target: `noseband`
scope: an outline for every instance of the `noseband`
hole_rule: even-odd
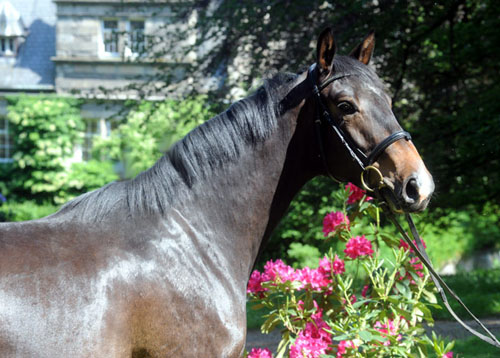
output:
[[[354,141],[350,135],[346,134],[342,128],[342,123],[333,117],[325,104],[320,94],[322,90],[335,81],[344,78],[351,76],[351,74],[343,74],[327,78],[323,83],[317,85],[318,77],[318,72],[317,65],[314,64],[308,68],[308,79],[312,81],[313,93],[315,99],[319,110],[316,111],[316,129],[320,151],[320,155],[323,159],[325,168],[330,176],[336,179],[329,171],[326,162],[326,157],[321,132],[321,126],[325,123],[331,127],[344,147],[346,148],[353,161],[357,163],[361,171],[361,179],[364,189],[371,191],[375,189],[368,186],[365,180],[365,174],[372,170],[376,171],[379,177],[379,183],[377,183],[377,188],[383,187],[382,176],[378,169],[372,166],[372,165],[386,149],[388,147],[401,139],[411,140],[411,135],[407,131],[401,130],[393,133],[387,137],[374,147],[367,156]]]

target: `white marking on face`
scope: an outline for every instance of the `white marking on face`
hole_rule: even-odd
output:
[[[422,201],[426,199],[431,195],[434,190],[434,183],[432,177],[428,171],[422,163],[421,165],[418,172],[416,177],[417,183],[419,190],[419,200]]]
[[[384,93],[381,89],[374,86],[369,83],[365,83],[365,87],[379,96],[383,96],[384,94]]]

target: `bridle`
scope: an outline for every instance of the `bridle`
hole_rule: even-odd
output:
[[[322,124],[325,124],[333,129],[341,143],[347,150],[352,160],[359,166],[361,174],[361,182],[372,192],[373,188],[369,187],[364,175],[374,170],[378,175],[380,173],[378,169],[372,165],[387,148],[394,143],[402,139],[411,140],[411,134],[403,130],[397,131],[391,134],[375,146],[368,156],[363,152],[350,136],[343,131],[341,122],[331,115],[321,96],[321,91],[337,80],[351,76],[351,74],[342,74],[330,77],[320,84],[318,84],[318,72],[317,65],[314,64],[308,68],[308,80],[312,81],[313,95],[317,104],[318,108],[315,121],[317,138],[320,151],[320,155],[329,176],[338,181],[330,172],[326,163],[326,158],[321,131]],[[383,185],[382,178],[381,173],[377,187]]]
[[[339,181],[329,171],[323,144],[322,129],[324,125],[331,128],[347,151],[354,162],[359,166],[362,186],[379,200],[387,216],[394,224],[410,247],[414,250],[415,254],[427,268],[445,306],[450,313],[466,330],[486,342],[500,349],[500,342],[466,306],[461,300],[448,286],[435,270],[427,254],[410,213],[404,213],[413,239],[413,241],[399,223],[387,201],[381,191],[382,189],[391,191],[394,196],[393,190],[385,185],[381,171],[372,165],[390,145],[402,139],[411,140],[410,134],[404,130],[396,131],[387,137],[374,147],[368,155],[363,152],[350,136],[343,131],[341,123],[331,115],[321,96],[321,91],[337,80],[351,76],[351,74],[342,74],[331,76],[318,85],[318,70],[315,63],[308,70],[307,77],[312,86],[314,99],[317,105],[315,124],[319,150],[326,172],[332,179]],[[474,320],[488,335],[487,336],[477,331],[462,321],[449,305],[445,290],[467,311]],[[367,175],[371,172],[375,173],[377,179],[371,186],[367,180]]]

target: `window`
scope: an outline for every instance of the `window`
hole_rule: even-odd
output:
[[[1,55],[8,56],[14,56],[16,53],[16,42],[14,38],[12,37],[1,37],[0,40],[0,51]]]
[[[7,119],[0,117],[0,163],[4,163],[13,161],[11,157],[13,149],[12,144],[11,146],[12,141],[9,135],[9,123]]]
[[[115,57],[122,56],[126,58],[135,58],[144,54],[146,49],[145,22],[144,20],[132,20],[124,21],[113,19],[104,19],[102,22],[102,43],[100,48],[101,54],[105,57]]]
[[[112,122],[104,119],[91,119],[86,121],[86,129],[84,135],[84,140],[81,153],[83,161],[87,161],[92,159],[92,154],[93,142],[96,137],[108,138],[111,134],[112,126]]]
[[[103,20],[103,31],[104,53],[112,55],[119,55],[119,39],[118,20]]]
[[[137,20],[133,21],[130,21],[130,31],[129,35],[131,52],[134,54],[141,55],[144,53],[145,49],[144,21]]]

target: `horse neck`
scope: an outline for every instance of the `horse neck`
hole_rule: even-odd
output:
[[[170,212],[182,226],[190,232],[191,240],[207,242],[207,245],[218,246],[223,249],[216,251],[225,255],[224,260],[232,261],[234,269],[240,269],[241,278],[247,279],[259,251],[263,239],[267,239],[274,228],[284,214],[291,200],[306,181],[316,174],[311,167],[310,152],[311,145],[306,145],[307,138],[304,134],[304,124],[298,119],[307,115],[302,104],[290,110],[279,118],[273,135],[263,142],[247,148],[240,156],[236,163],[229,164],[202,183],[197,183],[191,190],[189,199],[175,204]]]

